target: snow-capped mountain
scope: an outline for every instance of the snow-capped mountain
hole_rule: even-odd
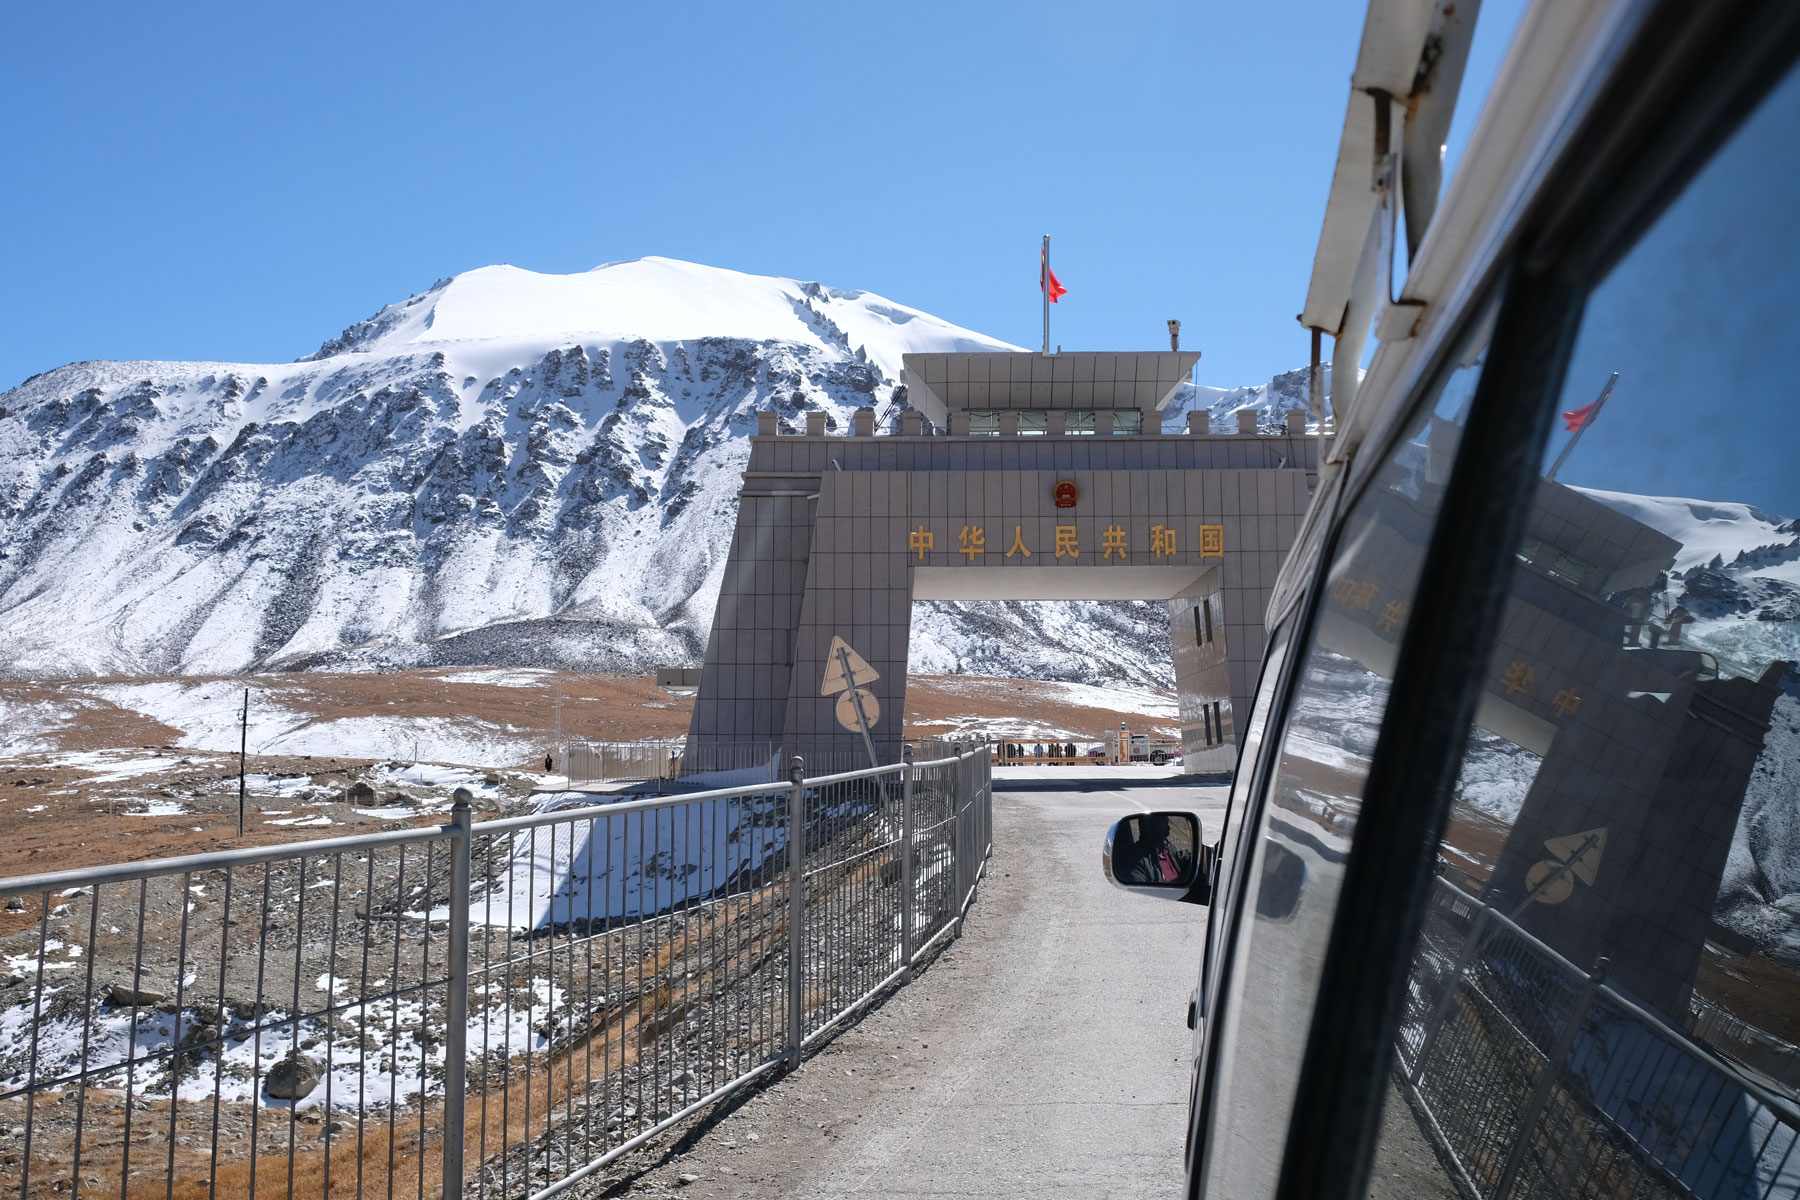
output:
[[[1266,384],[1226,389],[1202,385],[1182,385],[1165,413],[1164,423],[1167,430],[1185,430],[1188,412],[1201,409],[1208,414],[1210,428],[1216,432],[1235,432],[1236,412],[1250,408],[1258,413],[1259,427],[1273,431],[1283,428],[1284,414],[1291,410],[1307,411],[1309,404],[1309,369],[1302,367],[1276,375]],[[1328,398],[1331,384],[1330,362],[1322,363],[1324,389]]]
[[[649,257],[559,276],[495,265],[461,274],[355,324],[293,364],[81,362],[43,373],[0,397],[0,675],[209,673],[324,666],[344,668],[483,662],[635,670],[698,660],[712,616],[756,410],[825,412],[829,429],[844,430],[855,407],[896,408],[901,356],[907,352],[1006,350],[1011,346],[872,294]],[[1136,635],[1160,610],[1094,605],[1094,638],[1072,651],[1056,627],[1074,614],[1026,604],[967,611],[952,605],[921,606],[916,628],[924,667],[1035,666],[1070,677],[1168,679],[1167,647]],[[1251,403],[1279,412],[1272,389],[1188,389],[1182,400],[1222,412]]]
[[[1762,949],[1790,962],[1800,962],[1800,667],[1800,595],[1800,521],[1772,515],[1750,505],[1580,489],[1592,498],[1680,542],[1676,560],[1652,593],[1649,617],[1665,627],[1678,607],[1694,619],[1681,630],[1682,644],[1714,654],[1723,674],[1759,678],[1771,662],[1787,662],[1763,747],[1749,779],[1715,908],[1715,918]],[[1537,754],[1477,728],[1457,788],[1462,799],[1504,823],[1516,819],[1541,762]]]
[[[1682,547],[1656,600],[1652,616],[1665,616],[1679,604],[1695,619],[1683,636],[1723,659],[1749,669],[1776,659],[1800,657],[1795,637],[1800,625],[1800,520],[1770,514],[1747,504],[1649,496],[1584,489],[1592,498],[1679,541]]]
[[[1682,631],[1682,641],[1716,656],[1724,673],[1755,677],[1774,661],[1787,661],[1764,749],[1752,771],[1719,898],[1718,917],[1734,929],[1792,961],[1800,961],[1800,665],[1800,596],[1800,520],[1770,514],[1747,504],[1590,491],[1595,499],[1679,541],[1682,549],[1653,599],[1651,617],[1665,621],[1678,606],[1694,619]]]

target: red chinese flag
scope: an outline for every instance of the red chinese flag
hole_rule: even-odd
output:
[[[1562,414],[1567,431],[1579,432],[1589,421],[1600,401],[1596,401],[1586,406]]]
[[[1052,270],[1048,267],[1047,253],[1041,253],[1040,274],[1040,289],[1052,303],[1058,302],[1059,297],[1067,293],[1067,289],[1060,283]]]

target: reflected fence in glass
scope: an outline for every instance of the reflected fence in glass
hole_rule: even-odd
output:
[[[1699,1197],[1708,1200],[1790,1197],[1800,1193],[1800,1108],[1607,984],[1604,959],[1584,971],[1489,905],[1439,878],[1411,976],[1396,1051],[1400,1089],[1461,1193],[1484,1200],[1524,1197]]]
[[[992,848],[989,755],[984,746],[933,760],[781,781],[473,823],[464,792],[447,825],[3,879],[0,896],[15,897],[0,922],[0,1196],[297,1196],[546,1196],[559,1192],[724,1095],[788,1064],[959,931]]]

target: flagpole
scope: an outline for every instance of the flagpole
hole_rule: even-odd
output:
[[[1547,481],[1553,482],[1585,430],[1593,424],[1616,385],[1619,374],[1615,371],[1590,409],[1582,422],[1577,428],[1558,456],[1546,476]]]
[[[1050,351],[1050,306],[1048,250],[1050,239],[1048,235],[1044,235],[1042,240],[1040,282],[1040,289],[1042,293],[1043,323],[1043,354],[1048,355]]]

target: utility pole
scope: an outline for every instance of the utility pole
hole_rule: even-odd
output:
[[[245,833],[246,801],[246,777],[245,773],[247,749],[247,722],[250,691],[246,686],[244,693],[241,721],[240,738],[240,762],[238,800],[238,835],[241,839]]]

